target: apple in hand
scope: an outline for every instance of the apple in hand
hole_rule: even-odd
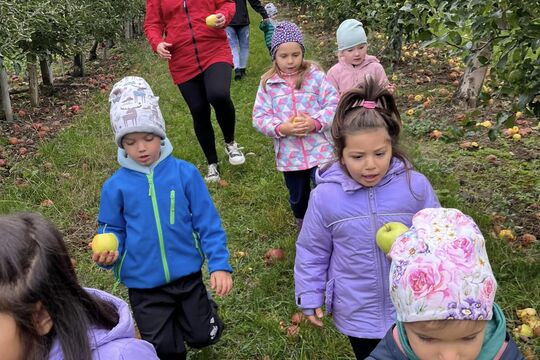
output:
[[[206,24],[207,26],[212,28],[216,27],[217,15],[215,14],[213,14],[206,17]]]
[[[390,222],[385,224],[377,231],[376,236],[376,243],[386,255],[388,253],[397,237],[408,231],[408,227],[400,222]]]
[[[92,241],[91,246],[93,253],[100,253],[104,252],[109,251],[113,252],[118,250],[118,241],[116,237],[113,233],[104,233],[95,235]]]

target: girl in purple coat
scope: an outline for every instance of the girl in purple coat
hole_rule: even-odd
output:
[[[83,289],[79,284],[69,256],[61,235],[53,225],[37,214],[20,214],[0,217],[0,299],[0,357],[4,360],[48,359],[53,360],[84,360],[99,359],[118,360],[122,359],[145,360],[159,359],[151,344],[135,338],[134,323],[127,304],[122,300],[107,293],[96,289]]]
[[[316,179],[317,187],[312,191],[302,229],[296,244],[295,279],[296,302],[312,324],[322,326],[323,304],[327,313],[333,313],[333,320],[338,330],[348,336],[357,359],[365,359],[395,321],[395,312],[389,296],[388,284],[389,260],[376,244],[375,236],[378,229],[387,222],[400,222],[410,227],[413,215],[423,208],[440,206],[435,194],[427,178],[414,170],[404,154],[397,148],[401,126],[400,116],[391,93],[369,77],[363,85],[344,94],[338,106],[331,129],[337,161],[331,165],[318,171]]]

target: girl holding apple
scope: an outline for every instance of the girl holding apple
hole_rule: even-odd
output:
[[[239,165],[245,163],[245,158],[235,139],[235,126],[236,118],[234,105],[230,96],[231,74],[233,62],[225,28],[235,15],[235,0],[146,0],[146,14],[144,28],[146,36],[153,50],[163,59],[167,59],[172,79],[179,89],[190,110],[193,119],[195,134],[208,162],[208,172],[204,179],[208,182],[218,182],[220,178],[218,167],[218,157],[215,144],[215,137],[211,121],[211,106],[214,109],[217,121],[223,134],[225,151],[232,165]]]
[[[331,130],[337,161],[320,169],[316,177],[317,187],[312,191],[304,223],[296,244],[295,275],[295,288],[296,302],[310,321],[317,326],[322,326],[323,304],[327,313],[332,313],[334,322],[338,330],[348,336],[357,359],[365,359],[395,321],[395,311],[390,300],[388,276],[390,262],[376,243],[376,232],[385,224],[396,221],[410,227],[412,216],[423,208],[440,206],[436,196],[427,178],[414,170],[404,153],[398,148],[401,123],[394,99],[387,89],[368,77],[361,86],[344,93],[337,108]]]
[[[4,360],[48,359],[52,360],[131,359],[135,360],[158,359],[153,346],[148,342],[135,338],[134,322],[128,306],[124,301],[101,290],[86,288],[80,286],[61,234],[52,224],[38,214],[24,213],[0,217],[0,301],[0,357]]]
[[[315,170],[319,165],[332,159],[332,146],[326,135],[331,125],[338,99],[336,90],[326,81],[324,72],[313,62],[304,59],[304,43],[302,34],[295,24],[288,22],[282,22],[277,25],[273,33],[271,51],[273,63],[271,68],[262,76],[253,110],[253,126],[263,134],[273,138],[277,169],[283,173],[286,185],[289,191],[289,201],[297,224],[300,229],[305,214]]]

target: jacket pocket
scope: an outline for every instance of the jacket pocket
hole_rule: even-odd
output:
[[[171,190],[170,193],[170,224],[173,225],[174,225],[175,221],[175,190]]]
[[[335,279],[332,279],[326,283],[325,298],[325,309],[328,314],[332,313],[333,307],[333,301],[334,291]]]

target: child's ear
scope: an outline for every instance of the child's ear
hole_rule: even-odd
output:
[[[40,301],[35,306],[34,314],[33,315],[33,319],[36,331],[40,336],[44,336],[48,334],[51,330],[53,326],[52,320],[47,310]]]

